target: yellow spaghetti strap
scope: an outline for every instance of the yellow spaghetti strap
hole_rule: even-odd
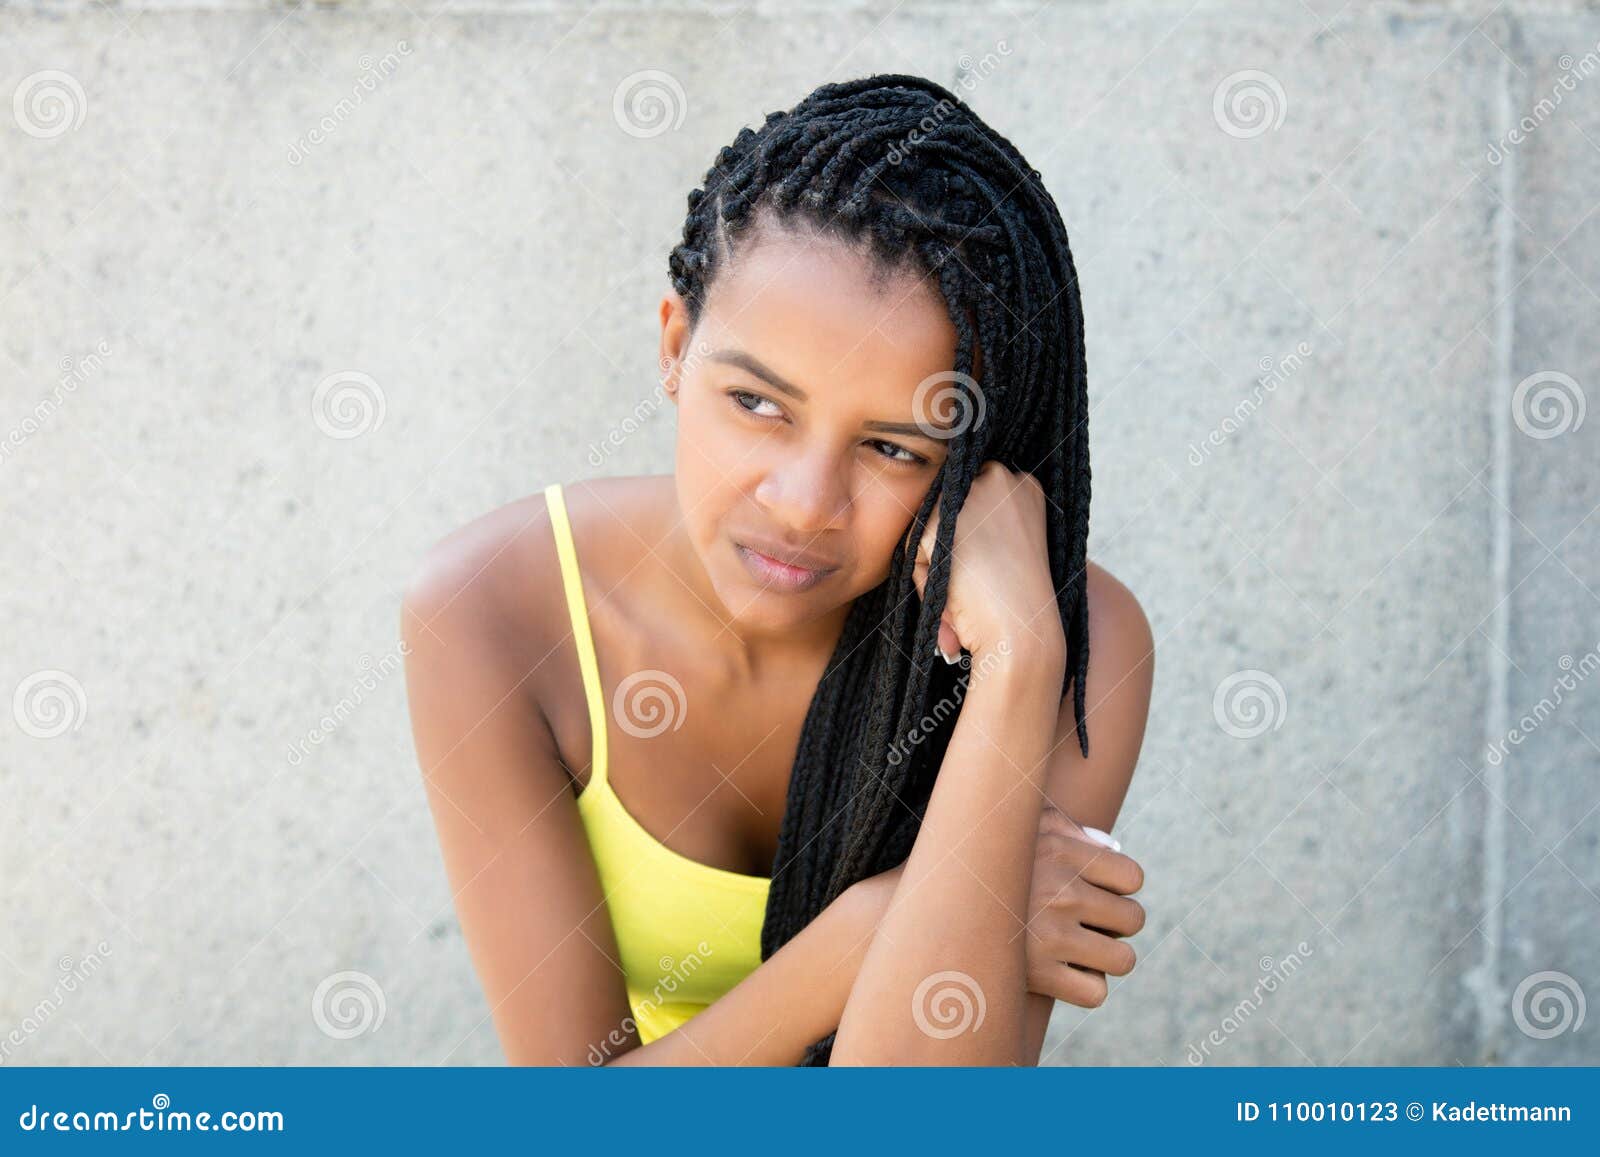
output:
[[[590,779],[584,790],[606,782],[607,766],[607,740],[606,717],[596,655],[584,597],[575,546],[560,483],[551,483],[544,490],[556,542],[567,605],[578,652],[581,671],[586,693],[592,734],[592,767]]]

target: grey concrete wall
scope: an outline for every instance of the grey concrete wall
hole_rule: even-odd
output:
[[[1047,1055],[1053,1064],[1558,1064],[1600,1061],[1600,1014],[1577,1003],[1600,992],[1600,523],[1600,357],[1593,334],[1600,287],[1600,11],[1581,3],[695,4],[62,2],[0,4],[0,687],[0,1059],[7,1063],[498,1063],[501,1057],[455,921],[409,739],[396,639],[398,593],[423,548],[450,528],[551,480],[671,469],[671,417],[653,418],[593,464],[588,448],[624,425],[655,384],[655,305],[688,190],[736,130],[826,81],[886,70],[922,72],[953,86],[1024,150],[1060,203],[1079,262],[1088,327],[1095,476],[1091,553],[1141,596],[1159,640],[1153,721],[1117,835],[1148,871],[1139,965],[1099,1010],[1058,1008]],[[659,127],[613,113],[619,85],[657,69],[675,117]]]

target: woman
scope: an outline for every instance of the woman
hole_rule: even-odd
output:
[[[1141,870],[1107,835],[1122,804],[1142,740],[1153,669],[1150,627],[1133,595],[1085,557],[1089,495],[1086,376],[1077,278],[1057,208],[1019,152],[943,87],[918,77],[886,75],[822,88],[725,147],[694,193],[660,310],[662,386],[678,411],[674,473],[556,485],[481,517],[435,545],[409,587],[402,617],[415,739],[459,919],[508,1061],[535,1064],[1037,1064],[1054,998],[1093,1008],[1135,959],[1124,938],[1142,927]]]

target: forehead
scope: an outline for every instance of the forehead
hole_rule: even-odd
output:
[[[936,282],[909,271],[881,276],[867,256],[837,239],[781,230],[760,230],[746,236],[730,264],[714,277],[701,321],[702,334],[712,348],[738,347],[749,351],[782,376],[808,392],[864,392],[877,398],[911,392],[927,376],[953,367],[958,339]]]

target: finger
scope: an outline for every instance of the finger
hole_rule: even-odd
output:
[[[1085,1008],[1095,1008],[1103,1004],[1108,993],[1108,984],[1103,973],[1079,968],[1065,963],[1050,960],[1030,972],[1030,990]]]
[[[1097,887],[1093,887],[1081,892],[1075,899],[1082,923],[1117,935],[1130,936],[1137,934],[1145,924],[1145,910],[1138,902]]]
[[[1041,944],[1059,961],[1097,970],[1110,975],[1124,976],[1131,972],[1137,962],[1137,956],[1132,946],[1125,940],[1110,936],[1096,929],[1079,925],[1040,935]]]
[[[1073,874],[1100,888],[1122,895],[1137,892],[1143,885],[1143,869],[1135,860],[1121,852],[1114,852],[1084,835],[1073,835],[1074,829],[1081,832],[1058,812],[1042,809],[1040,831],[1036,847],[1036,858],[1045,857],[1070,869]]]
[[[958,657],[962,650],[962,644],[947,616],[941,618],[938,633],[938,644],[941,654]]]

